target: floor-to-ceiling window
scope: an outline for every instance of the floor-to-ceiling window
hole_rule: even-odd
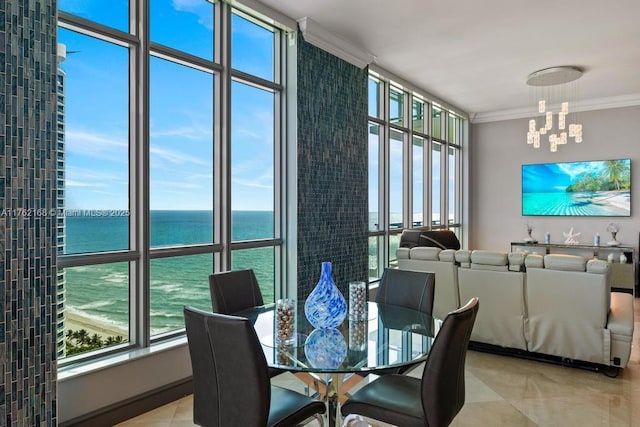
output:
[[[461,177],[462,151],[465,121],[463,117],[431,100],[425,95],[406,88],[378,73],[371,72],[369,78],[369,230],[369,274],[371,282],[377,280],[386,266],[395,266],[397,262],[395,254],[400,242],[400,235],[403,229],[415,227],[428,227],[432,229],[451,229],[459,235],[461,231],[461,202],[462,198]]]
[[[82,2],[59,0],[58,42],[66,49],[66,57],[59,67],[64,75],[64,134],[60,144],[60,172],[65,181],[58,216],[64,219],[63,244],[59,245],[58,265],[62,268],[60,299],[65,303],[60,315],[66,339],[60,355],[65,363],[99,354],[147,346],[154,341],[179,334],[184,326],[182,312],[184,304],[210,310],[208,275],[215,271],[243,268],[254,268],[266,301],[273,300],[282,287],[277,282],[285,257],[281,256],[283,221],[280,203],[284,198],[282,186],[284,70],[286,47],[284,31],[224,2],[172,2],[160,0],[119,0],[111,2]]]

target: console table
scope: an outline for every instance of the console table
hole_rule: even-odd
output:
[[[638,293],[638,284],[636,279],[635,268],[637,261],[635,248],[630,245],[619,245],[615,246],[601,245],[597,246],[593,245],[575,244],[553,243],[548,244],[531,242],[511,242],[511,252],[519,251],[542,254],[543,255],[553,253],[579,255],[589,258],[595,258],[606,260],[610,254],[614,254],[614,260],[612,266],[611,281],[612,287],[617,291],[624,291],[633,293],[634,289]],[[620,264],[620,254],[624,254],[627,259],[626,263]]]

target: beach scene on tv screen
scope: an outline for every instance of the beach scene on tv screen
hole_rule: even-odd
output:
[[[613,160],[540,164],[522,165],[522,215],[583,216],[630,216],[631,198],[630,159]]]

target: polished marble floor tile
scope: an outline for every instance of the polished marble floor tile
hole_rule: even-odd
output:
[[[451,425],[455,427],[500,426],[574,426],[583,427],[640,426],[640,322],[635,322],[632,352],[629,364],[617,378],[610,378],[601,373],[540,362],[473,351],[468,351],[466,369],[466,397],[464,406]],[[122,423],[118,427],[175,427],[192,426],[192,396],[187,397]],[[277,384],[302,392],[306,391],[304,385],[290,374],[284,374],[273,379]],[[637,299],[635,310],[635,319],[640,319],[640,304]],[[421,376],[421,367],[412,371],[411,376]],[[308,426],[316,426],[315,422]]]

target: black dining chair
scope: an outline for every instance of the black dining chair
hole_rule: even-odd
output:
[[[210,274],[209,279],[209,284],[213,311],[217,313],[226,314],[234,314],[251,307],[259,306],[264,304],[262,294],[254,272],[250,269],[240,270],[223,272]]]
[[[249,308],[263,305],[264,303],[261,291],[253,269],[240,270],[223,272],[210,274],[209,279],[209,285],[211,298],[212,308],[214,312],[222,314],[234,315]],[[269,376],[273,377],[284,372],[285,370],[269,367]]]
[[[394,425],[406,427],[421,426],[448,426],[463,406],[465,401],[465,367],[466,355],[471,333],[479,307],[478,298],[472,298],[466,305],[448,314],[444,320],[431,348],[421,379],[403,375],[385,375],[364,386],[342,405],[341,412],[344,417],[355,414]]]
[[[385,268],[380,283],[376,296],[376,302],[404,307],[432,315],[433,310],[435,286],[435,274],[430,272],[421,272],[389,268]]]
[[[435,274],[430,272],[422,272],[385,268],[380,283],[376,296],[376,302],[403,307],[418,311],[431,317],[433,310],[435,287]],[[376,371],[375,374],[380,375],[406,373],[418,366],[421,363],[416,363],[396,368]]]
[[[194,386],[193,407],[193,419],[195,424],[207,427],[228,426],[242,426],[253,427],[274,426],[287,427],[300,424],[315,417],[322,427],[323,421],[321,416],[326,410],[324,403],[291,390],[271,385],[267,368],[267,362],[255,331],[249,320],[245,318],[215,313],[210,313],[189,307],[184,307],[184,314],[189,351],[192,365]]]

